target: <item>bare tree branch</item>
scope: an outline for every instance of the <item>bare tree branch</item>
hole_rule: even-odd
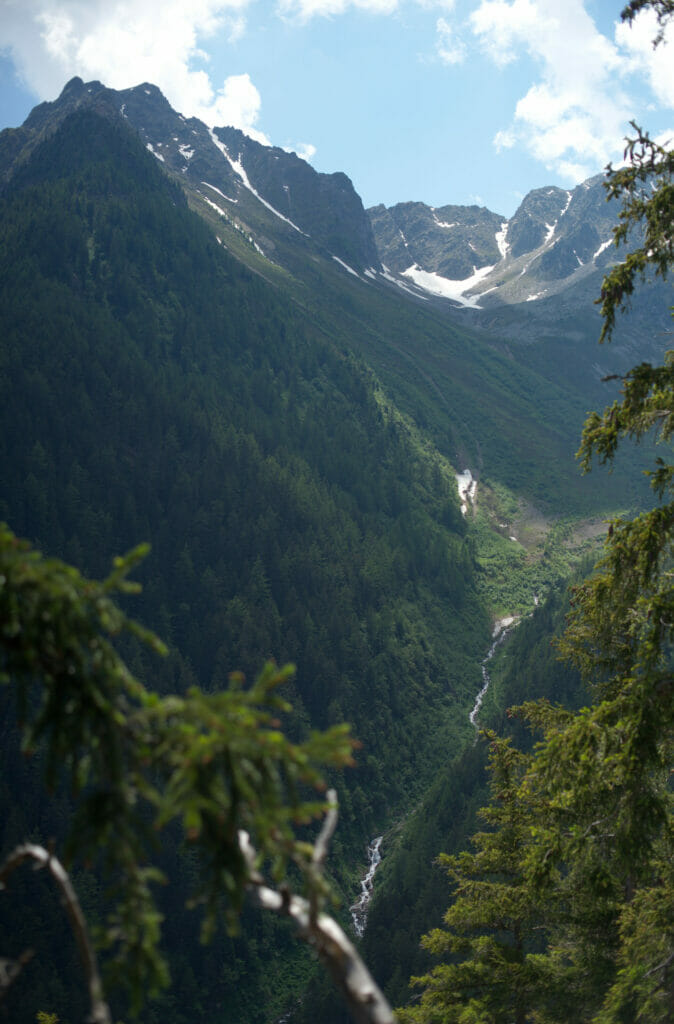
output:
[[[259,906],[291,918],[295,923],[299,936],[315,950],[343,996],[355,1021],[359,1024],[394,1024],[393,1013],[386,999],[369,972],[354,946],[334,919],[327,914],[317,911],[319,872],[327,854],[327,847],[337,824],[337,795],[333,789],[327,794],[330,807],[316,843],[312,860],[315,873],[312,898],[308,900],[285,891],[280,892],[267,885],[256,867],[257,855],[247,832],[239,831],[239,846],[249,869],[249,888]]]
[[[0,957],[0,1002],[4,997],[8,990],[23,968],[32,958],[34,954],[32,950],[26,950],[15,959]]]
[[[0,890],[6,888],[7,880],[14,870],[27,860],[34,861],[37,869],[46,868],[58,887],[74,933],[88,984],[90,1003],[90,1015],[88,1019],[92,1024],[111,1024],[110,1011],[105,1000],[96,957],[82,910],[68,874],[60,861],[41,846],[26,843],[16,847],[0,867]]]

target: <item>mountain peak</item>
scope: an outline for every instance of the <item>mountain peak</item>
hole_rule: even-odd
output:
[[[212,130],[195,117],[187,118],[175,111],[158,87],[148,81],[124,90],[109,89],[98,81],[86,82],[76,76],[67,83],[57,100],[37,106],[20,129],[12,130],[12,137],[0,132],[0,183],[9,181],[18,162],[24,160],[45,135],[56,129],[66,116],[85,103],[107,117],[121,118],[140,138],[146,148],[194,197],[199,212],[216,213],[244,237],[255,239],[257,251],[274,253],[274,259],[283,261],[277,236],[296,228],[307,241],[351,268],[361,270],[379,264],[370,222],[348,176],[342,172],[320,174],[297,154],[256,142],[239,129],[227,126]]]

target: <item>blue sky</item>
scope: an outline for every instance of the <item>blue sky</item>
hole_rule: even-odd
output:
[[[601,0],[190,0],[0,0],[0,127],[19,125],[37,101],[54,99],[74,74],[121,88],[152,80],[178,110],[216,125],[232,123],[263,141],[296,150],[321,171],[346,171],[367,206],[419,199],[435,206],[476,203],[510,217],[527,190],[553,183],[567,188],[619,158],[632,117],[663,138],[674,137],[674,39],[652,51],[653,23],[644,15],[631,30],[619,25],[619,4]]]

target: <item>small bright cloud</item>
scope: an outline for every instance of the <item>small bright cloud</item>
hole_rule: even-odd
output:
[[[269,144],[268,138],[255,128],[261,106],[261,96],[247,73],[228,77],[221,88],[208,103],[195,109],[194,114],[209,125],[231,125],[239,128],[258,141],[264,144]]]
[[[442,62],[450,65],[463,63],[466,55],[466,47],[464,42],[456,33],[453,25],[448,22],[446,18],[440,17],[437,21],[436,26],[437,38],[436,45],[436,49],[438,56]]]
[[[157,85],[176,109],[189,116],[198,116],[210,124],[231,124],[258,138],[265,139],[256,128],[260,107],[260,96],[247,74],[227,78],[220,89],[215,86],[207,70],[197,66],[209,62],[201,44],[218,33],[232,40],[240,37],[245,30],[245,8],[250,0],[191,0],[189,5],[182,0],[61,0],[57,7],[49,0],[5,0],[3,11],[4,48],[9,52],[24,83],[42,99],[53,99],[70,77],[77,74],[85,80],[98,79],[113,88],[124,88],[147,81]]]
[[[300,143],[285,148],[286,152],[293,153],[305,161],[310,162],[316,153],[316,147],[310,143]]]
[[[517,139],[515,133],[508,129],[503,130],[499,130],[494,137],[493,142],[495,149],[499,152],[505,149],[511,149],[516,145]]]

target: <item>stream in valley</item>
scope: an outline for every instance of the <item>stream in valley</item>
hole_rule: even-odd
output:
[[[378,836],[368,844],[368,870],[360,882],[360,893],[358,899],[350,908],[355,933],[359,938],[363,936],[366,927],[369,904],[371,899],[375,874],[381,860],[381,847],[383,836]],[[481,664],[483,686],[476,696],[473,708],[469,715],[470,724],[478,729],[477,718],[491,681],[488,669],[488,664],[501,644],[520,620],[518,616],[510,616],[499,620],[495,623],[492,635],[492,642],[487,654]]]
[[[364,933],[367,921],[368,908],[372,893],[375,873],[381,861],[381,846],[383,837],[379,836],[371,841],[368,847],[368,871],[360,883],[361,889],[358,900],[350,908],[354,929],[359,939]]]
[[[519,618],[515,616],[510,616],[496,621],[492,634],[492,643],[486,656],[482,662],[481,666],[483,685],[476,697],[473,708],[469,715],[470,723],[478,730],[477,717],[491,681],[488,669],[488,665],[500,645],[518,622]]]

